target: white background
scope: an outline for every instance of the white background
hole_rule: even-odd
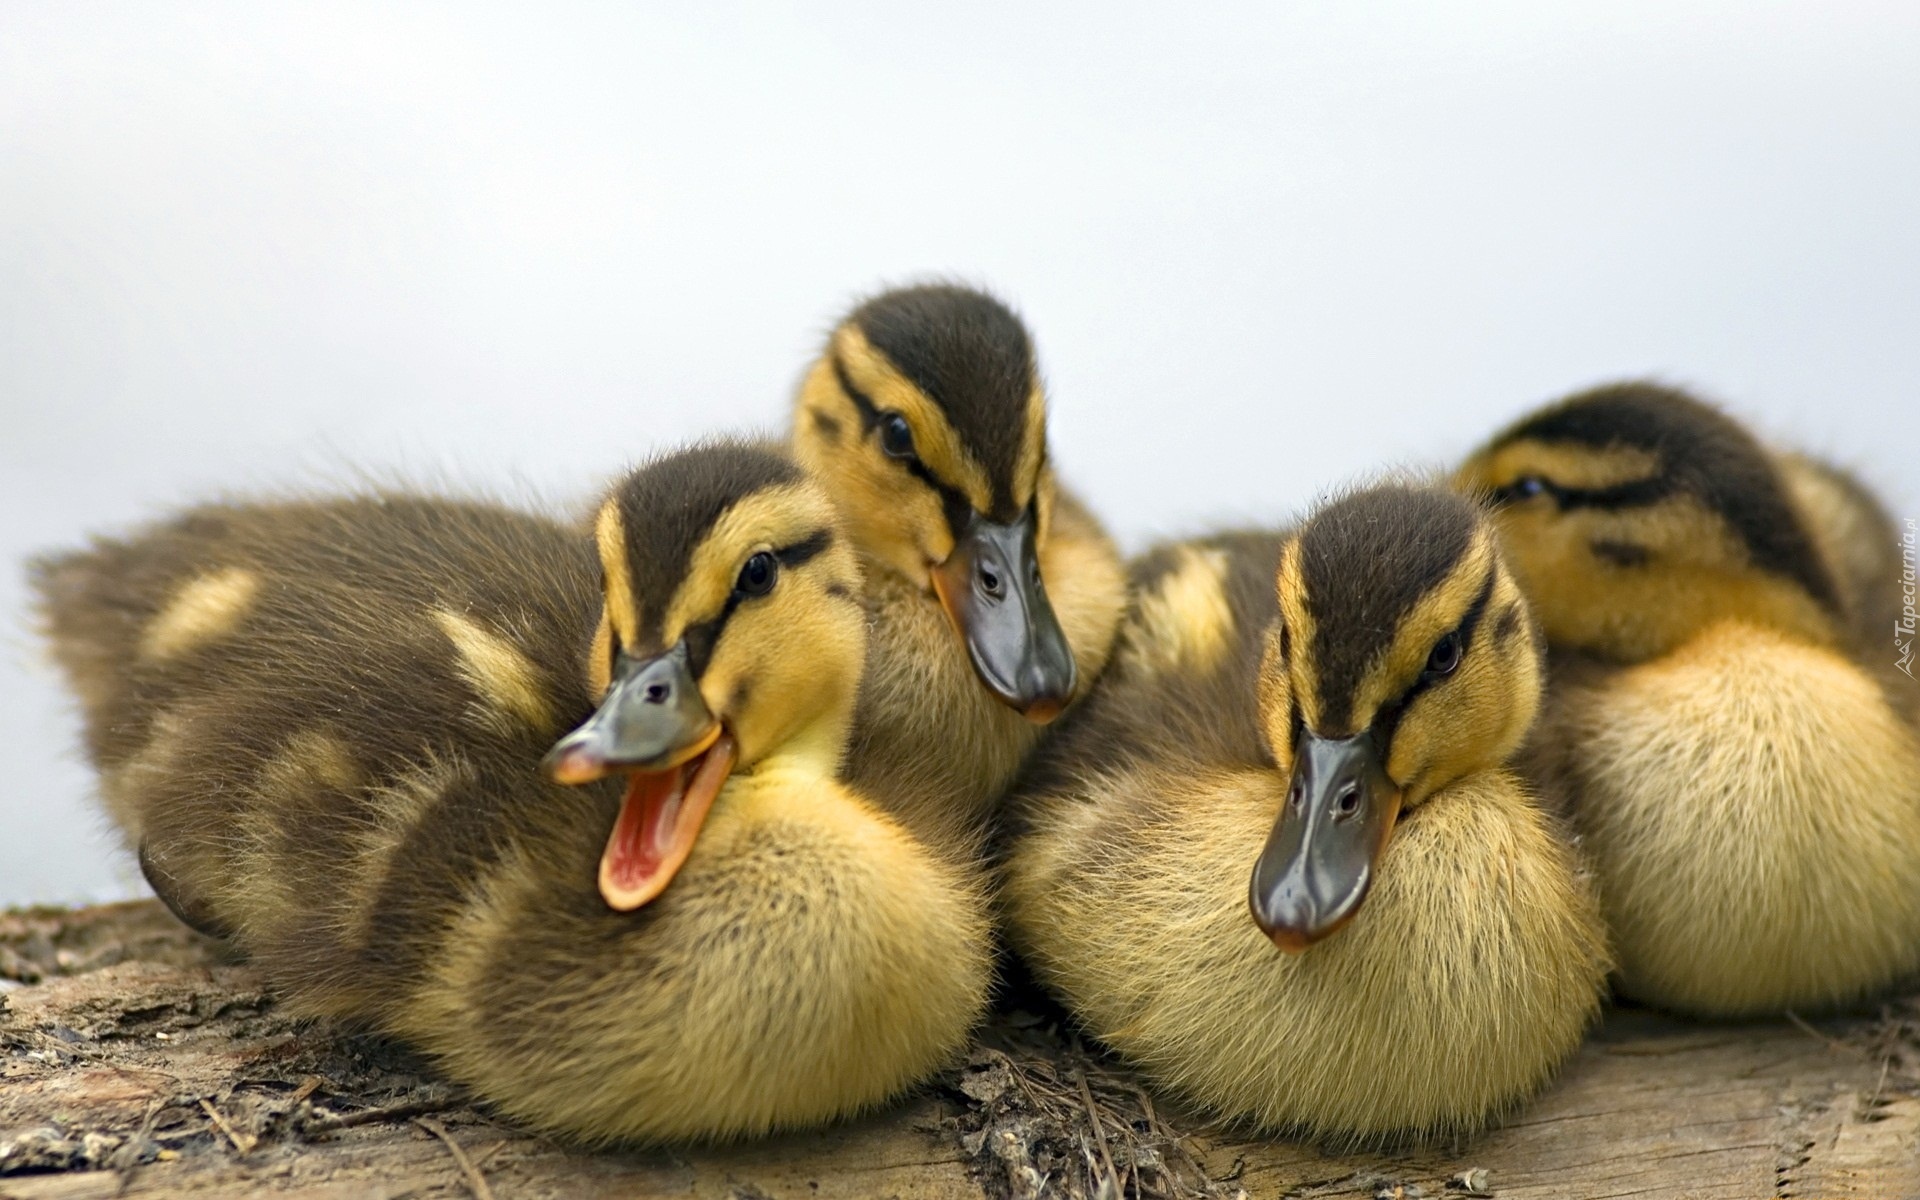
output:
[[[894,4],[484,6],[0,3],[0,902],[84,900],[139,888],[101,830],[71,711],[28,632],[19,560],[222,491],[339,481],[368,466],[515,495],[580,496],[633,457],[707,430],[777,423],[799,369],[838,310],[875,285],[942,272],[993,285],[1030,318],[1053,390],[1055,459],[1130,545],[1221,520],[1282,519],[1356,472],[1450,459],[1528,405],[1606,378],[1649,373],[1709,390],[1765,429],[1860,467],[1905,517],[1920,509],[1920,7],[1911,3],[1330,5]]]

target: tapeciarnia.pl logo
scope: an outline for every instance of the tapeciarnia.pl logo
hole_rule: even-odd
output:
[[[1913,678],[1916,643],[1916,521],[1910,518],[1905,520],[1902,540],[1902,573],[1903,607],[1895,625],[1896,667]]]

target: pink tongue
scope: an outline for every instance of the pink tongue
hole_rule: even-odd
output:
[[[687,778],[699,759],[665,771],[633,775],[607,849],[610,880],[625,891],[638,891],[656,876],[672,849],[675,826],[681,810]]]

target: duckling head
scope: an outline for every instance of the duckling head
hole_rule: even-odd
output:
[[[1075,692],[1076,665],[1053,609],[1039,563],[1048,540],[1055,489],[1045,439],[1045,399],[1027,329],[1006,306],[979,291],[944,285],[890,290],[860,305],[838,325],[799,389],[793,442],[800,461],[830,483],[860,550],[935,594],[965,646],[978,679],[1000,700],[1042,724],[1057,715]]]
[[[603,609],[582,670],[599,708],[548,753],[544,768],[556,781],[577,785],[622,772],[630,778],[623,805],[602,858],[598,883],[603,897],[615,910],[634,910],[661,894],[690,853],[711,805],[730,774],[781,761],[831,775],[844,750],[865,653],[866,635],[859,563],[830,500],[795,464],[762,450],[718,443],[665,456],[622,480],[598,511],[594,531],[603,573]]]
[[[1711,406],[1677,390],[1649,383],[1623,383],[1578,394],[1519,421],[1468,460],[1455,477],[1456,486],[1489,499],[1513,564],[1549,641],[1620,661],[1636,661],[1665,653],[1717,618],[1740,617],[1826,643],[1833,639],[1839,602],[1833,578],[1769,453],[1748,431]]]
[[[1359,911],[1397,822],[1445,786],[1471,773],[1500,765],[1517,750],[1537,712],[1542,687],[1541,652],[1522,594],[1503,560],[1490,522],[1469,501],[1438,490],[1389,485],[1344,497],[1318,510],[1283,549],[1276,581],[1280,616],[1269,632],[1259,675],[1258,715],[1262,738],[1287,786],[1282,809],[1252,873],[1249,901],[1255,921],[1281,949],[1296,953],[1337,931]]]

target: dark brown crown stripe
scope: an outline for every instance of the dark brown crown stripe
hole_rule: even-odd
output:
[[[1314,624],[1313,658],[1318,667],[1321,732],[1333,735],[1351,725],[1353,700],[1377,659],[1390,645],[1404,618],[1438,581],[1446,579],[1471,547],[1476,518],[1470,502],[1442,493],[1390,486],[1339,499],[1318,512],[1300,532],[1301,582]]]
[[[628,545],[631,581],[641,620],[640,645],[628,649],[648,653],[664,650],[662,622],[695,552],[714,525],[739,500],[760,490],[801,482],[805,475],[794,463],[748,444],[711,444],[659,458],[628,478],[615,495]]]

